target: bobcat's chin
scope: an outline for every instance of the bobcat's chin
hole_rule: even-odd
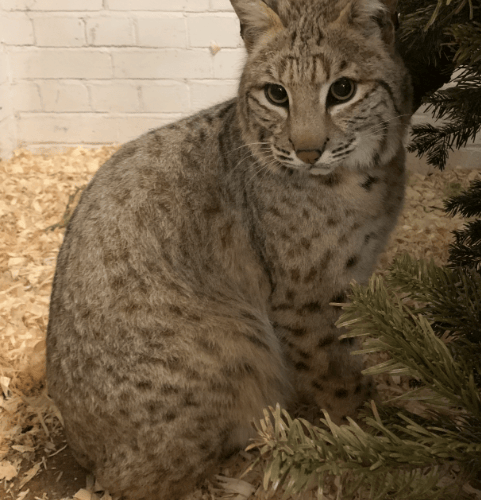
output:
[[[308,170],[309,174],[316,176],[320,176],[327,175],[331,174],[336,168],[336,165],[324,165],[320,164],[322,165],[315,165],[311,166]]]

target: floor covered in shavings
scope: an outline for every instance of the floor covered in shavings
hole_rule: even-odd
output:
[[[95,484],[94,479],[76,464],[64,440],[60,416],[46,395],[45,378],[45,337],[48,318],[48,305],[57,254],[63,237],[65,220],[78,200],[81,191],[98,168],[117,149],[111,146],[92,150],[77,148],[61,153],[34,154],[25,150],[18,150],[10,160],[0,162],[0,498],[7,500],[71,500],[110,500],[110,495]],[[444,213],[442,199],[457,193],[471,181],[481,178],[481,172],[459,169],[440,173],[436,171],[428,176],[410,172],[405,206],[388,248],[380,260],[378,272],[383,272],[396,254],[407,251],[416,258],[433,258],[438,265],[446,262],[452,231],[464,225],[460,217],[450,218]],[[219,470],[219,478],[207,482],[188,500],[253,499],[261,500],[282,497],[263,490],[261,463],[246,475],[241,475],[258,456],[253,452],[240,452]],[[377,381],[381,396],[396,395],[408,389],[407,382],[400,377],[382,376]],[[313,491],[301,496],[306,500],[316,498]]]

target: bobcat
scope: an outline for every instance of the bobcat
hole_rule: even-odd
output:
[[[237,98],[147,134],[125,145],[100,168],[85,191],[68,226],[58,260],[51,299],[47,359],[49,391],[63,416],[68,441],[80,464],[94,472],[104,487],[128,500],[176,500],[183,497],[227,455],[247,445],[252,432],[251,420],[260,418],[265,407],[279,403],[294,412],[318,417],[325,408],[336,421],[343,422],[370,395],[371,382],[362,377],[360,356],[350,356],[353,346],[335,326],[340,310],[331,303],[342,301],[351,281],[366,282],[393,226],[403,201],[405,156],[403,144],[411,114],[410,79],[394,48],[393,0],[230,0],[238,16],[248,55]]]

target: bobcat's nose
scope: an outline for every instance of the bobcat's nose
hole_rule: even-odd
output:
[[[300,159],[305,163],[312,165],[316,163],[316,161],[320,158],[322,154],[322,150],[313,149],[309,149],[307,150],[297,150],[296,153],[299,159]]]

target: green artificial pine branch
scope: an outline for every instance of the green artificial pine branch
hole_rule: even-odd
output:
[[[426,278],[428,266],[425,262],[418,263],[406,255],[401,262],[397,261],[393,266],[394,277],[392,286],[386,285],[384,278],[373,276],[367,288],[357,285],[353,286],[350,302],[345,308],[339,326],[349,327],[348,337],[370,336],[363,345],[362,354],[384,351],[390,352],[391,359],[366,371],[369,375],[388,372],[392,374],[406,374],[422,381],[424,385],[431,387],[436,395],[447,399],[453,406],[466,408],[481,421],[481,403],[478,389],[471,384],[481,360],[475,366],[471,366],[462,358],[454,360],[452,353],[445,344],[434,332],[430,322],[413,306],[409,306],[396,295],[396,279],[402,283],[399,268],[408,282],[410,275],[413,282],[413,287],[419,286],[419,293],[413,292],[413,299],[421,297],[423,284],[427,289],[428,279],[441,284],[441,290],[453,280],[453,271],[436,267],[432,264],[429,278]],[[467,279],[462,286],[469,286]],[[477,291],[481,298],[481,287]],[[399,291],[406,291],[401,285]],[[481,299],[476,302],[481,305]]]
[[[479,73],[481,69],[481,23],[474,21],[472,25],[456,24],[452,25],[449,29],[449,32],[457,42],[458,46],[454,59],[459,66],[471,66]]]
[[[449,261],[452,266],[460,266],[468,268],[473,268],[476,272],[481,274],[481,219],[477,219],[466,223],[463,229],[454,232],[455,239],[454,243],[450,245],[450,252]],[[481,180],[473,182],[467,190],[445,202],[445,209],[451,216],[459,213],[464,217],[481,217]],[[477,337],[481,337],[481,332]]]
[[[472,266],[479,274],[481,271],[481,240],[479,239],[479,235],[481,228],[481,221],[474,221],[474,222],[466,224],[464,230],[455,231],[455,243],[450,245],[450,255],[449,259],[451,264],[455,266],[461,266],[465,267]]]
[[[437,25],[429,31],[420,28],[420,26],[425,27],[433,15],[435,7],[432,4],[424,6],[420,5],[412,5],[405,2],[401,2],[399,7],[401,12],[401,25],[399,37],[410,49],[415,49],[421,43],[427,46],[426,55],[429,59],[425,62],[436,64],[438,58],[444,50],[442,41],[445,36],[444,31],[446,27]]]
[[[474,139],[479,128],[481,108],[481,104],[478,99],[481,99],[481,75],[471,73],[467,74],[463,72],[458,75],[453,81],[454,87],[447,88],[434,93],[429,99],[429,104],[425,111],[431,111],[433,116],[436,120],[443,119],[450,121],[454,121],[462,125],[462,129],[466,129],[466,134],[455,144],[457,148],[464,146],[467,140]]]
[[[455,133],[459,131],[460,127],[455,127],[451,124],[443,130],[430,124],[417,125],[412,127],[413,139],[411,143],[407,148],[409,152],[416,152],[417,156],[421,157],[427,153],[427,164],[438,166],[441,170],[444,169],[449,155],[449,152],[453,150],[452,146],[455,140]]]
[[[423,89],[423,85],[417,74],[429,79],[429,74],[422,70],[423,65],[434,68],[438,65],[445,69],[446,76],[452,74],[455,69],[462,70],[453,80],[450,88],[426,92],[423,101],[435,119],[447,120],[438,126],[426,125],[413,126],[413,140],[408,150],[421,157],[427,155],[428,164],[436,166],[442,170],[445,166],[450,152],[463,147],[471,140],[475,139],[481,128],[479,117],[481,112],[481,24],[474,19],[479,19],[480,6],[469,0],[424,0],[416,6],[409,0],[400,3],[402,18],[400,33],[401,45],[404,59],[413,76],[414,87]],[[438,88],[448,81],[441,73],[438,77]],[[415,99],[418,104],[421,98],[415,94]]]
[[[479,377],[481,370],[481,344],[473,344],[462,333],[452,334],[453,330],[434,330],[438,318],[432,312],[446,304],[453,309],[451,313],[466,316],[463,309],[474,309],[467,316],[481,314],[480,280],[473,285],[460,269],[439,268],[432,263],[418,262],[405,255],[395,261],[386,279],[374,276],[367,286],[353,285],[350,303],[345,308],[338,325],[347,328],[346,337],[360,337],[365,339],[361,353],[389,352],[391,359],[367,370],[366,374],[402,374],[415,377],[421,386],[397,400],[416,399],[424,410],[423,414],[413,414],[404,409],[386,405],[378,409],[372,401],[371,411],[362,417],[362,428],[350,419],[348,427],[334,425],[326,412],[320,428],[301,420],[294,420],[278,408],[261,423],[259,438],[255,444],[269,461],[264,485],[276,489],[283,488],[285,498],[316,484],[320,496],[337,476],[343,499],[417,500],[464,498],[460,487],[475,477],[481,466],[481,403]],[[457,481],[442,482],[440,477],[453,474],[457,468]],[[463,302],[477,286],[478,299]],[[471,356],[459,355],[463,348],[472,352]],[[432,300],[437,305],[431,309],[427,306]]]
[[[470,126],[466,122],[466,117],[453,117],[452,120],[437,127],[429,124],[416,125],[412,127],[413,139],[411,143],[408,147],[408,152],[416,152],[418,156],[427,155],[427,163],[443,170],[445,168],[449,154],[454,148],[458,149],[466,146],[469,140],[474,140],[481,127],[479,122],[474,126]]]
[[[436,428],[422,427],[412,419],[401,413],[397,415],[401,425],[390,428],[382,422],[373,403],[373,416],[365,419],[364,430],[351,419],[348,426],[338,426],[331,421],[327,412],[322,420],[324,427],[316,427],[304,420],[293,420],[287,413],[278,407],[265,417],[258,429],[259,437],[254,446],[259,447],[264,455],[269,455],[270,461],[265,473],[264,487],[276,490],[283,486],[285,499],[304,490],[309,485],[316,485],[319,493],[324,492],[333,477],[339,477],[343,500],[354,498],[410,500],[449,498],[449,493],[459,492],[459,486],[440,484],[441,469],[446,474],[459,463],[469,463],[474,459],[479,466],[480,442],[474,443],[462,439],[454,432],[441,432]],[[449,450],[449,463],[446,462],[446,450]]]
[[[446,212],[453,216],[459,213],[465,217],[481,216],[481,179],[473,182],[467,190],[445,202],[445,208]]]
[[[472,19],[474,15],[474,8],[472,0],[437,0],[432,16],[425,28],[427,30],[436,22],[439,24],[445,22],[453,16],[457,15],[461,12],[467,7],[469,8],[469,18]],[[447,9],[448,6],[450,10]]]
[[[402,292],[419,304],[414,310],[414,314],[422,314],[429,320],[435,330],[440,336],[446,333],[465,337],[472,342],[480,343],[480,355],[481,353],[481,334],[479,325],[481,324],[481,275],[470,270],[457,268],[455,269],[441,268],[430,262],[413,260],[407,254],[397,258],[392,265],[388,280]]]

